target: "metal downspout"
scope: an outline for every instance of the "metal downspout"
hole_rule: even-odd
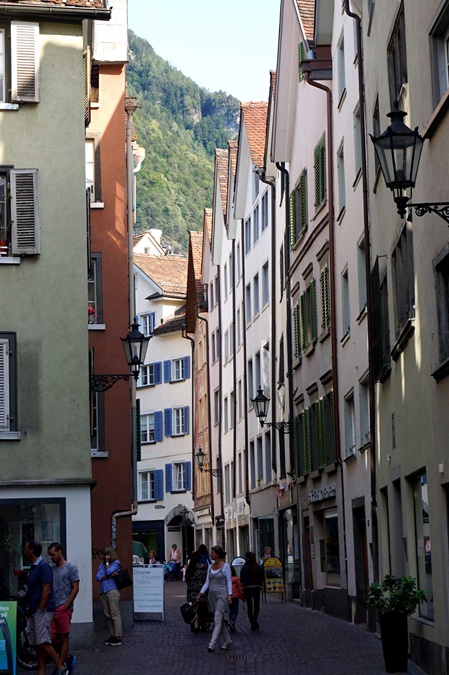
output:
[[[192,401],[191,410],[192,410],[191,415],[191,448],[192,478],[195,467],[195,429],[194,425],[195,421],[195,412],[196,408],[195,403],[195,380],[194,376],[195,372],[195,340],[186,334],[186,325],[184,322],[182,329],[182,337],[191,342],[192,359],[191,376]],[[195,488],[196,482],[192,479],[192,497],[195,502]]]
[[[376,449],[375,395],[375,386],[373,374],[373,348],[372,301],[370,271],[371,248],[370,239],[368,186],[366,141],[366,118],[363,69],[362,29],[360,17],[349,10],[349,0],[344,0],[344,8],[347,15],[356,21],[358,68],[358,77],[360,116],[363,202],[364,242],[365,248],[365,267],[367,310],[368,356],[369,417],[370,435],[370,467],[371,489],[371,515],[372,549],[373,579],[376,583],[379,579],[378,534],[377,509],[377,483],[375,453]]]
[[[336,275],[335,266],[335,220],[334,197],[333,146],[333,125],[332,102],[332,92],[330,88],[312,80],[309,72],[305,72],[305,79],[308,84],[325,92],[327,97],[327,131],[328,141],[327,164],[328,173],[327,184],[329,199],[328,217],[329,221],[329,253],[331,273],[331,335],[332,383],[333,389],[336,456],[337,461],[340,466],[340,474],[342,497],[342,509],[346,589],[348,586],[347,551],[346,534],[345,499],[343,467],[341,457],[340,423],[339,412],[339,387],[338,370],[337,339],[336,304],[335,279]]]
[[[245,240],[244,223],[244,219],[241,219],[241,240],[242,244],[241,249],[242,288],[242,319],[244,330],[242,331],[243,337],[243,349],[244,367],[243,371],[244,389],[244,404],[245,416],[244,414],[245,427],[244,438],[245,436],[244,457],[245,481],[245,495],[246,503],[250,506],[249,479],[249,471],[248,448],[249,443],[248,420],[248,388],[247,365],[247,350],[246,327],[246,281],[245,258],[245,248],[246,244]]]
[[[212,460],[212,437],[211,414],[211,385],[210,378],[209,355],[209,320],[199,314],[199,306],[195,304],[196,317],[206,324],[206,339],[207,369],[208,406],[208,434],[209,452]],[[213,477],[211,473],[211,513],[212,527],[214,527],[214,517],[215,513],[214,509],[214,505],[213,480],[212,482]],[[218,479],[220,487],[220,491],[222,504],[223,509],[222,484],[221,462],[220,464],[220,473]]]

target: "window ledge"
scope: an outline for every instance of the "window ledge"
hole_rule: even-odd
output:
[[[343,219],[346,212],[346,206],[344,205],[340,210],[340,211],[336,219],[336,221],[339,225],[341,223]]]
[[[448,358],[442,362],[431,374],[434,379],[438,382],[445,378],[449,373],[449,358]]]
[[[90,208],[93,209],[103,209],[104,207],[104,202],[91,202],[90,204]]]
[[[21,440],[21,431],[3,431],[1,432],[0,433],[0,441],[3,440],[16,441]]]
[[[155,499],[139,499],[138,502],[140,504],[148,504],[157,503],[157,500]]]
[[[444,94],[435,109],[427,123],[424,127],[423,137],[426,139],[430,139],[437,130],[446,113],[449,103],[449,88]]]
[[[336,472],[338,467],[338,463],[336,461],[329,464],[328,464],[324,470],[324,474],[330,474]]]
[[[363,308],[361,310],[359,314],[356,319],[356,320],[359,325],[362,321],[367,315],[367,308],[366,303]]]
[[[304,354],[306,357],[310,356],[315,350],[315,342],[311,342],[306,349],[305,348]]]
[[[349,340],[350,336],[350,330],[347,330],[345,334],[343,336],[340,341],[340,343],[343,347]]]
[[[187,493],[187,490],[185,489],[182,489],[178,490],[173,490],[172,489],[171,494],[183,494]]]
[[[157,441],[155,440],[152,440],[148,441],[142,441],[141,443],[142,447],[144,445],[155,445]]]
[[[330,327],[326,327],[322,332],[319,337],[319,342],[322,343],[330,334]]]
[[[322,471],[320,470],[315,470],[310,473],[309,476],[312,480],[316,480],[321,478],[322,474]]]
[[[0,264],[19,265],[21,261],[21,257],[11,256],[0,256]]]
[[[413,334],[415,329],[415,318],[409,318],[406,323],[404,327],[400,333],[398,338],[390,354],[394,361],[397,361],[400,355],[404,350],[409,340]]]
[[[362,175],[362,170],[363,169],[359,168],[356,175],[355,179],[352,186],[355,192]]]
[[[91,109],[96,109],[100,108],[100,103],[98,102],[92,102],[91,100],[90,105]]]
[[[338,105],[337,107],[340,112],[346,98],[347,92],[346,86],[342,92],[339,99]]]
[[[370,447],[370,441],[367,441],[365,444],[358,448],[358,452],[362,454],[366,452]]]
[[[107,451],[103,451],[91,450],[91,458],[108,458],[109,455]]]
[[[0,110],[18,111],[19,109],[19,104],[9,103],[0,103]]]
[[[99,323],[95,324],[88,324],[88,330],[91,331],[103,331],[106,329],[106,325],[103,323],[99,324]]]
[[[344,459],[345,464],[349,464],[353,463],[356,459],[356,456],[355,451],[354,453],[348,454]]]

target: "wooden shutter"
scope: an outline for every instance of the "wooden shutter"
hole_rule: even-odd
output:
[[[301,354],[301,348],[300,325],[300,309],[298,303],[294,308],[293,313],[294,335],[294,353],[295,357],[299,358]]]
[[[163,500],[163,470],[154,470],[154,500]]]
[[[12,236],[12,251],[14,255],[34,255],[40,253],[40,234],[38,188],[38,169],[18,169],[10,171]]]
[[[324,138],[315,149],[314,154],[315,185],[315,208],[317,209],[326,201],[326,168],[325,163],[326,159]]]
[[[184,379],[189,379],[190,377],[190,358],[191,357],[187,356],[183,358],[183,375]]]
[[[312,279],[309,286],[310,298],[311,325],[312,341],[316,341],[318,336],[317,321],[317,314],[316,291],[316,286],[315,279]]]
[[[165,436],[169,437],[172,436],[172,414],[173,416],[172,408],[168,408],[164,410],[164,418]]]
[[[163,420],[162,411],[156,411],[154,414],[154,427],[155,441],[162,441],[163,439]]]
[[[322,330],[330,327],[330,308],[329,285],[329,270],[328,265],[322,269],[320,277],[321,295],[322,325],[321,326]]]
[[[189,406],[185,406],[183,410],[183,433],[188,435],[189,431]]]
[[[9,431],[9,407],[10,406],[9,395],[9,340],[4,338],[0,338],[0,432],[5,431]]]
[[[165,491],[168,492],[172,492],[173,488],[173,466],[171,463],[167,463],[166,465],[165,463]]]
[[[90,101],[91,95],[90,86],[91,64],[91,59],[90,46],[83,53],[83,68],[84,90],[84,119],[85,127],[87,127],[90,123],[91,116],[90,111]]]
[[[295,195],[294,189],[290,194],[290,199],[289,203],[290,207],[289,211],[290,227],[290,246],[292,250],[296,242],[296,216]]]
[[[305,170],[301,173],[300,180],[300,228],[302,234],[307,230],[308,223],[307,202],[307,174]]]
[[[170,383],[171,381],[171,360],[165,360],[164,363],[164,382],[166,383]]]
[[[372,349],[373,357],[373,377],[375,382],[379,380],[383,366],[383,352],[381,298],[380,288],[379,267],[377,256],[370,276],[371,292],[372,303],[371,301],[371,315],[373,339],[373,345]]]
[[[304,351],[307,348],[308,344],[307,317],[307,300],[306,293],[303,293],[300,298],[301,327],[302,337],[302,347]]]
[[[39,23],[17,22],[12,21],[11,25],[11,101],[24,103],[29,102],[35,103],[39,102]]]
[[[306,59],[307,56],[303,41],[298,44],[298,71],[299,81],[302,81],[304,79],[304,75],[302,71],[301,65],[302,61]]]
[[[154,383],[155,385],[163,383],[162,382],[162,362],[155,362],[153,368],[154,366]]]
[[[309,474],[311,470],[311,445],[310,422],[310,409],[308,409],[303,411],[303,456],[304,474]]]
[[[192,474],[191,466],[191,462],[185,462],[185,487],[186,491],[190,491],[192,488],[191,474]]]

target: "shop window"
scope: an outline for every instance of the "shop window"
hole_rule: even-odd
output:
[[[415,519],[415,543],[417,570],[417,577],[418,587],[426,593],[427,601],[420,603],[419,610],[419,615],[431,621],[434,620],[433,588],[432,565],[431,540],[429,510],[429,496],[427,480],[427,475],[424,473],[414,479],[413,484],[413,492]]]
[[[340,575],[339,533],[338,526],[338,517],[336,508],[324,513],[324,535],[325,539],[321,541],[321,571],[325,573],[326,579],[326,586],[339,587],[341,582]]]
[[[23,554],[25,544],[32,539],[39,541],[42,545],[44,553],[52,542],[57,541],[61,543],[63,550],[66,550],[66,511],[65,500],[49,498],[43,499],[21,499],[20,501],[8,500],[0,500],[0,568],[3,576],[2,587],[3,595],[7,597],[17,592],[17,577],[13,574],[13,569],[29,570],[30,564]]]

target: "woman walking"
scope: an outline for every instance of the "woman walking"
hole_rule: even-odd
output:
[[[114,577],[120,571],[120,563],[118,559],[116,551],[111,547],[106,547],[103,552],[104,558],[104,562],[100,563],[96,577],[97,581],[101,582],[100,595],[104,613],[108,621],[108,626],[111,634],[109,638],[104,643],[112,646],[121,645],[122,627],[119,603],[120,603],[120,592],[117,588]]]
[[[207,564],[202,563],[201,558],[201,554],[199,549],[192,554],[186,570],[187,596],[187,602],[193,603],[198,602],[197,620],[190,625],[193,632],[198,632],[200,628],[205,631],[207,628],[207,618],[208,614],[207,605],[207,601],[204,596],[200,601],[198,598],[200,592],[206,580],[208,568]]]
[[[215,652],[215,645],[220,634],[224,636],[224,642],[220,649],[227,650],[232,643],[228,629],[226,624],[229,617],[229,607],[232,601],[232,591],[231,570],[229,565],[225,561],[226,553],[221,546],[215,546],[211,548],[210,556],[213,562],[209,567],[206,580],[198,596],[199,601],[208,590],[208,602],[209,610],[214,613],[214,627],[211,639],[208,648],[209,652]]]
[[[244,555],[246,561],[241,570],[240,579],[247,604],[248,618],[251,625],[251,630],[259,630],[259,625],[258,620],[260,605],[260,596],[263,583],[263,571],[261,566],[257,562],[255,552],[248,552]]]

